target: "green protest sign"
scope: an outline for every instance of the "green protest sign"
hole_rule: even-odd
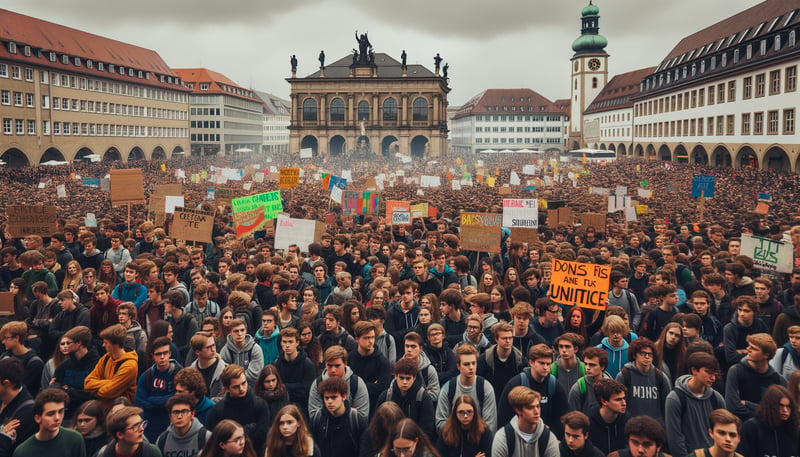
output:
[[[280,191],[274,191],[232,199],[233,221],[237,236],[240,239],[252,234],[256,231],[265,227],[266,220],[275,219],[279,213],[283,211],[280,193]]]

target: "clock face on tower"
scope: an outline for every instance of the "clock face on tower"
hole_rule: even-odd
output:
[[[593,71],[594,71],[598,70],[601,66],[601,62],[598,58],[593,58],[589,60],[588,64],[588,68]]]

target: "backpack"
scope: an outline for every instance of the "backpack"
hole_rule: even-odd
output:
[[[153,374],[153,370],[156,370],[154,365],[145,371],[145,378],[146,386],[150,386],[152,381]],[[175,362],[170,362],[167,374],[169,378],[174,378],[174,374],[176,370],[177,366]]]
[[[678,397],[680,403],[682,416],[686,410],[687,404],[687,396],[686,392],[681,389],[674,389],[674,391]],[[710,397],[712,407],[712,411],[721,408],[725,409],[725,405],[720,405],[716,395],[712,394]]]
[[[579,378],[577,382],[577,384],[579,388],[579,392],[582,398],[586,395],[587,389],[586,377],[584,376],[580,378]]]
[[[516,434],[511,424],[504,425],[503,429],[505,433],[507,449],[507,457],[513,457],[516,443]],[[543,423],[541,424],[545,427],[543,432],[537,441],[538,456],[543,457],[549,443],[551,433],[548,426]]]
[[[357,409],[350,406],[350,411],[348,416],[349,430],[349,435],[351,440],[355,445],[359,444],[359,438],[356,434],[360,431],[359,429],[360,421]],[[321,412],[310,419],[310,430],[315,430],[321,426],[321,420],[322,414]],[[325,427],[322,427],[321,432],[327,434]]]
[[[494,357],[496,345],[487,349],[485,353],[486,365],[494,375],[495,365]],[[512,354],[514,357],[516,366],[518,367],[522,365],[522,352],[517,348],[512,346]]]
[[[358,379],[359,379],[356,375],[352,375],[349,379],[349,391],[351,399],[355,399],[355,397],[358,391]],[[318,386],[323,380],[322,374],[316,378],[316,385]],[[354,409],[356,408],[351,408]]]
[[[550,369],[550,373],[553,377],[557,378],[558,371],[558,367],[556,362],[552,362]],[[580,361],[578,361],[578,368],[580,376],[582,377],[586,375],[585,366],[584,362]],[[585,389],[584,387],[584,391],[585,393]]]
[[[202,427],[197,434],[197,446],[198,452],[202,450],[205,444],[206,440],[206,435],[208,431],[205,427]],[[155,443],[163,455],[164,454],[165,444],[168,432],[167,429],[158,436],[158,437]]]
[[[554,376],[548,376],[547,385],[548,400],[552,399],[556,391],[556,387],[557,381]],[[530,388],[530,382],[527,374],[524,370],[519,376],[520,376],[522,386]]]
[[[665,403],[666,395],[671,391],[668,389],[663,389],[663,379],[664,375],[663,371],[656,367],[652,367],[655,369],[655,375],[657,379],[657,387],[662,400],[661,399],[662,413],[665,408]],[[624,366],[620,372],[623,377],[623,383],[629,391],[631,387],[631,378],[630,369]]]
[[[476,388],[476,394],[479,399],[479,406],[482,412],[483,411],[484,397],[484,385],[485,379],[480,376],[476,376],[475,384]],[[457,387],[457,377],[451,379],[448,383],[448,388],[447,397],[449,401],[452,408],[454,398]]]

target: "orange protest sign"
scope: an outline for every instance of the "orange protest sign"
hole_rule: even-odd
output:
[[[560,260],[553,258],[550,284],[548,295],[551,299],[558,303],[570,306],[576,305],[582,308],[602,310],[606,308],[610,279],[611,265],[600,265]]]

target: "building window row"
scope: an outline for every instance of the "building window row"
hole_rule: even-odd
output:
[[[220,142],[220,134],[209,134],[191,134],[190,140],[193,142],[209,142],[211,141],[216,142]]]
[[[180,103],[186,103],[188,99],[188,95],[184,93],[173,90],[158,89],[142,86],[123,83],[106,81],[54,72],[40,71],[40,82],[43,84],[51,84],[57,87],[61,87],[128,96],[147,99]],[[31,72],[31,77],[30,82],[34,78]]]
[[[476,143],[483,144],[489,144],[493,143],[498,144],[531,144],[554,143],[561,143],[561,138],[533,138],[529,137],[523,138],[492,138],[478,137],[476,139]]]
[[[710,116],[706,118],[688,119],[637,125],[635,130],[637,137],[672,137],[695,136],[712,136],[735,135],[735,115],[726,115]],[[771,110],[766,112],[742,113],[740,125],[741,135],[776,135],[780,134],[790,135],[795,133],[795,108],[781,110]]]
[[[190,112],[191,116],[220,116],[220,108],[190,108]]]
[[[5,118],[3,120],[3,135],[15,135],[19,136],[26,135],[26,126],[27,128],[27,135],[36,135],[36,120],[17,119]]]
[[[162,119],[175,120],[186,120],[188,116],[186,111],[150,107],[134,105],[120,104],[110,103],[98,101],[73,99],[62,97],[52,97],[52,106],[53,110],[77,111],[95,113]],[[43,106],[46,102],[45,97],[43,99]]]
[[[557,115],[515,115],[476,115],[476,121],[510,122],[542,122],[546,121],[551,122],[564,122],[563,116]]]
[[[604,129],[600,132],[602,137],[609,137],[630,136],[630,128],[611,128],[609,129]]]
[[[152,137],[175,138],[185,138],[188,134],[188,129],[182,128],[159,127],[132,125],[99,124],[91,123],[63,122],[55,121],[52,124],[53,135],[58,136],[110,136],[133,137]],[[43,128],[45,134],[49,134],[49,121],[45,121]]]
[[[206,128],[204,129],[213,128],[220,128],[220,121],[199,121],[201,120],[196,121],[192,120],[194,121],[190,121],[190,128]]]

